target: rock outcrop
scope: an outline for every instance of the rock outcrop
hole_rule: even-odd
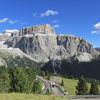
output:
[[[14,34],[15,33],[19,33],[19,31],[17,30],[6,30],[1,34],[0,35],[0,41],[4,41],[8,40],[12,33]]]
[[[77,55],[72,56],[73,61],[84,62],[89,62],[93,60],[94,59],[92,55],[88,53],[84,53],[80,52],[81,53],[77,53]]]
[[[94,48],[99,52],[100,52],[100,48]]]
[[[18,36],[19,31],[17,30],[6,30],[1,34],[0,35],[0,66],[12,67],[16,66],[27,67],[37,66],[38,67],[39,66],[37,62],[35,61],[36,60],[27,55],[19,49],[17,48],[8,47],[8,45],[4,43],[8,40],[11,40],[15,37],[13,36]]]
[[[75,36],[69,35],[62,35],[64,34],[59,35],[55,34],[55,30],[49,25],[48,24],[44,25],[34,26],[23,29],[20,30],[19,33],[15,34],[15,33],[11,35],[10,39],[5,43],[9,45],[9,47],[18,48],[28,55],[35,59],[38,62],[46,62],[50,60],[54,60],[59,59],[57,60],[68,59],[70,57],[74,56],[72,55],[77,55],[78,53],[82,53],[81,57],[83,60],[82,56],[83,54],[84,60],[85,61],[86,61],[85,57],[89,57],[88,58],[88,61],[92,61],[89,58],[94,58],[95,55],[95,58],[98,54],[98,52],[93,48],[91,44],[88,43],[88,42],[81,38]],[[90,56],[91,54],[91,57]]]
[[[39,34],[55,34],[55,30],[48,24],[45,24],[41,25],[33,26],[21,29],[20,28],[19,35],[20,36],[22,36],[30,34],[32,35]]]

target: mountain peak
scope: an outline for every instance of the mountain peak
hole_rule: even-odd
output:
[[[22,36],[28,34],[35,34],[33,35],[40,34],[56,34],[56,33],[52,26],[48,24],[41,24],[43,25],[38,25],[25,28],[21,29],[20,30],[19,35]]]

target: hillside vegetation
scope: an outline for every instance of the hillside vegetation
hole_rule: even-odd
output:
[[[67,95],[76,95],[76,88],[78,81],[79,80],[65,78],[60,77],[56,77],[55,81],[56,79],[56,83],[57,81],[60,86],[62,79],[64,82],[64,86],[61,86],[62,89],[67,91],[65,92],[69,94]],[[88,87],[90,88],[90,83],[88,83]],[[100,91],[100,87],[99,85],[99,89]]]
[[[3,49],[0,48],[0,66],[12,67],[16,67],[19,66],[28,68],[29,67],[33,67],[33,66],[37,68],[37,67],[41,66],[39,64],[30,57],[24,53],[19,49],[17,48]]]
[[[75,95],[75,91],[76,89],[75,88],[77,85],[78,80],[70,79],[60,77],[56,77],[56,81],[60,86],[60,84],[63,78],[64,84],[64,86],[61,86],[64,91],[65,89],[68,93],[68,95]]]
[[[97,60],[93,60],[92,62],[80,62],[80,64],[77,60],[75,61],[74,62],[73,58],[69,61],[73,61],[71,63],[66,60],[61,60],[63,61],[58,60],[52,61],[47,62],[42,68],[42,70],[49,71],[47,72],[55,73],[56,70],[56,73],[64,76],[68,76],[71,75],[78,78],[81,76],[83,76],[87,78],[95,79],[100,80],[100,74],[99,76],[100,72],[100,57],[98,57]]]

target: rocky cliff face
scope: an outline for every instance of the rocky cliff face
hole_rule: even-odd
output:
[[[0,66],[12,67],[16,66],[27,67],[32,67],[32,66],[36,67],[40,67],[40,62],[45,62],[41,64],[42,65],[41,69],[44,70],[46,70],[55,74],[58,73],[67,76],[72,75],[76,77],[80,77],[80,76],[84,75],[85,77],[92,78],[100,79],[100,74],[99,76],[100,70],[100,55],[99,57],[100,52],[98,52],[99,50],[94,49],[90,43],[83,39],[75,36],[69,35],[65,35],[63,34],[57,35],[55,31],[50,25],[46,24],[44,25],[34,26],[22,29],[19,29],[21,30],[15,32],[7,31],[1,35],[0,36]],[[96,58],[97,56],[97,60]]]
[[[5,43],[7,44],[11,47],[15,48],[19,48],[20,49],[28,55],[35,59],[38,62],[46,62],[50,60],[56,60],[56,59],[60,60],[67,59],[75,55],[77,59],[79,52],[80,54],[82,53],[81,57],[82,61],[88,59],[88,61],[91,61],[92,58],[94,58],[94,56],[98,55],[98,52],[93,48],[91,44],[88,43],[88,42],[81,38],[75,36],[67,35],[57,35],[55,32],[55,31],[50,25],[46,24],[44,25],[34,26],[23,29],[20,30],[19,33],[15,34],[12,34],[8,41]]]
[[[30,35],[41,34],[55,34],[55,30],[48,24],[45,24],[41,25],[33,26],[22,29],[20,29],[19,36],[22,36],[30,34]]]
[[[100,48],[94,48],[99,52],[100,52]]]
[[[1,34],[0,35],[0,41],[4,41],[8,40],[12,33],[15,34],[15,33],[19,33],[19,31],[17,30],[6,30]]]
[[[18,48],[14,48],[10,47],[10,49],[6,43],[5,45],[5,41],[10,40],[11,40],[15,37],[13,36],[18,36],[19,31],[17,30],[6,30],[1,34],[0,35],[0,66],[12,67],[17,66],[26,67],[30,67],[34,66],[35,67],[39,67],[38,63],[35,61],[36,60],[27,55],[19,49]]]

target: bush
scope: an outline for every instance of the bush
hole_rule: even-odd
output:
[[[62,79],[61,84],[61,86],[64,86],[64,81]]]
[[[88,86],[86,81],[84,77],[81,77],[79,80],[78,85],[77,83],[76,90],[77,90],[76,93],[78,95],[87,95],[88,93]]]
[[[99,95],[100,93],[97,83],[97,81],[95,80],[93,81],[92,81],[90,90],[89,94],[94,95]]]

